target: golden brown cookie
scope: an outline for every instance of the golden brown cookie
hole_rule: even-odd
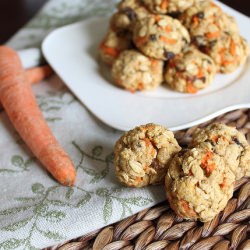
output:
[[[122,52],[114,63],[112,67],[112,76],[116,84],[121,87],[132,92],[144,90],[150,90],[155,88],[161,84],[163,80],[163,61],[158,60],[147,57],[141,53],[135,50],[127,50]]]
[[[163,60],[168,60],[172,58],[177,54],[180,53],[183,48],[189,44],[190,38],[187,30],[178,20],[168,16],[160,15],[151,15],[137,21],[134,28],[133,35],[133,39],[134,43],[139,50],[146,55],[153,58]]]
[[[216,65],[217,69],[218,72],[223,73],[230,73],[236,70],[239,66],[244,64],[246,61],[249,54],[249,48],[247,43],[245,39],[243,38],[238,34],[223,33],[219,38],[212,43],[211,43],[207,46],[202,47],[201,49],[213,59]]]
[[[154,124],[148,124],[137,127],[125,133],[117,142],[114,149],[115,157],[115,171],[118,181],[127,186],[132,187],[141,187],[153,184],[159,184],[164,182],[164,178],[167,171],[167,166],[170,159],[181,149],[174,137],[173,133],[162,126]]]
[[[121,31],[117,32],[111,29],[109,29],[105,37],[101,43],[99,47],[99,53],[102,61],[108,65],[112,65],[115,60],[119,55],[121,52],[127,49],[131,48],[132,44],[131,33],[127,31]]]
[[[207,126],[206,128],[200,129],[199,128],[194,131],[192,141],[190,147],[200,147],[211,150],[217,154],[224,158],[226,165],[232,172],[235,176],[237,181],[244,176],[250,177],[250,147],[244,135],[235,128],[222,124],[217,123]]]
[[[210,57],[196,49],[194,46],[189,47],[169,61],[166,68],[164,72],[164,79],[166,83],[173,89],[180,92],[184,92],[193,94],[200,90],[205,88],[209,86],[213,80],[215,76],[216,72],[216,67],[213,61]]]
[[[169,164],[168,172],[165,179],[166,191],[167,197],[171,207],[178,215],[186,219],[198,219],[203,222],[211,221],[218,213],[224,209],[228,201],[232,197],[233,192],[235,177],[228,169],[225,165],[224,159],[210,150],[199,148],[194,148],[189,150],[184,150],[178,153]]]
[[[113,29],[117,31],[122,30],[128,30],[132,31],[134,27],[134,25],[136,21],[145,17],[151,14],[139,1],[122,1],[118,7],[118,11],[112,16],[110,24],[112,28]]]
[[[145,4],[150,11],[156,14],[165,14],[180,13],[187,9],[193,5],[195,1],[193,0],[141,0],[143,4]]]
[[[223,12],[221,8],[212,1],[203,1],[194,5],[186,10],[180,18],[185,27],[189,30],[192,41],[199,47],[204,46],[208,46],[218,40],[224,32],[232,34],[238,33],[238,27],[234,18],[230,16]]]

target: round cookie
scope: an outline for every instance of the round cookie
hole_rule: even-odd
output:
[[[164,74],[164,79],[171,88],[180,92],[195,93],[199,90],[203,89],[210,85],[216,73],[216,67],[212,59],[207,55],[202,53],[193,46],[183,51],[183,53],[179,54],[169,61]]]
[[[218,72],[223,73],[230,73],[237,69],[240,65],[243,65],[246,61],[249,54],[249,48],[247,43],[246,40],[239,35],[237,34],[233,34],[223,33],[223,35],[213,43],[206,47],[202,48],[203,51],[211,57],[214,61],[216,65],[217,69]]]
[[[238,33],[238,28],[235,19],[229,16],[223,12],[221,8],[211,1],[206,1],[195,4],[184,12],[180,19],[185,27],[189,30],[191,38],[194,44],[198,46],[198,47],[207,46],[215,41],[220,37],[223,32],[231,33]]]
[[[184,150],[178,153],[169,164],[169,166],[165,180],[165,185],[167,198],[172,209],[181,217],[188,219],[198,219],[203,222],[211,221],[218,213],[224,209],[228,201],[233,196],[233,191],[235,178],[233,174],[227,169],[223,158],[209,150],[198,148],[194,148],[189,150]]]
[[[234,128],[226,125],[217,123],[218,124],[212,124],[202,129],[197,128],[193,134],[192,141],[190,147],[200,147],[205,148],[211,150],[217,154],[224,158],[226,165],[235,176],[237,181],[244,176],[250,177],[250,147],[244,135]]]
[[[122,30],[126,29],[132,31],[136,20],[138,20],[150,15],[150,12],[143,6],[138,2],[140,1],[123,1],[118,7],[118,12],[117,12],[112,16],[110,26],[111,24],[112,29],[117,30]]]
[[[146,55],[154,58],[164,60],[168,60],[172,58],[177,54],[181,52],[184,47],[189,44],[190,38],[187,30],[179,21],[168,16],[158,15],[151,15],[139,20],[135,23],[133,35],[133,40],[136,47]]]
[[[115,166],[115,171],[117,179],[123,184],[130,187],[142,187],[151,184],[158,184],[163,183],[165,175],[167,171],[167,165],[170,159],[181,149],[174,137],[173,133],[162,126],[154,124],[148,124],[137,127],[125,133],[117,142],[114,149],[115,159],[114,158]]]
[[[116,32],[111,29],[109,29],[105,37],[101,43],[99,47],[99,53],[102,61],[108,65],[112,65],[115,60],[121,52],[122,51],[128,49],[132,47],[131,34],[129,31]]]
[[[188,8],[193,5],[194,1],[195,0],[187,0],[189,1],[183,0],[142,0],[142,3],[144,3],[150,11],[156,14],[170,14],[171,16],[171,13],[180,13],[187,9]]]
[[[147,57],[139,52],[135,50],[127,50],[122,52],[114,63],[112,67],[112,76],[114,80],[117,85],[128,90],[132,92],[139,90],[147,90],[154,89],[162,83],[163,79],[163,61],[152,59]]]

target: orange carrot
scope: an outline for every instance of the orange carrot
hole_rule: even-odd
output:
[[[165,26],[164,30],[167,32],[171,32],[172,30],[171,26]]]
[[[25,78],[24,71],[20,59],[15,51],[5,46],[0,46],[0,99],[5,110],[10,120],[26,144],[44,166],[54,177],[57,180],[64,185],[72,186],[75,183],[76,173],[73,163],[54,137],[43,116],[37,104],[30,85]]]
[[[220,31],[215,31],[217,32],[212,32],[206,33],[206,36],[208,39],[217,38],[220,36]]]
[[[24,72],[27,80],[30,84],[34,84],[37,83],[53,74],[53,71],[51,67],[47,65],[43,66],[41,66],[28,69]],[[2,106],[0,101],[0,111],[2,110]]]
[[[197,216],[196,212],[191,208],[190,209],[189,204],[188,202],[184,200],[180,200],[180,204],[182,207],[184,211],[186,216],[191,217],[189,218],[195,217]]]
[[[195,15],[192,19],[193,22],[196,27],[199,23],[199,18]]]
[[[202,78],[204,75],[201,67],[199,67],[199,72],[198,70],[197,78]]]
[[[118,57],[119,53],[120,53],[117,49],[110,47],[107,46],[102,43],[100,46],[100,49],[106,54],[110,56],[115,58]]]
[[[166,10],[168,5],[168,0],[162,0],[161,5],[160,3],[160,7],[162,10]]]
[[[140,46],[144,44],[144,42],[145,44],[147,40],[147,36],[143,36],[145,37],[138,37],[135,42],[137,46]]]
[[[31,84],[37,83],[50,76],[53,74],[53,71],[51,67],[47,65],[44,66],[36,67],[28,69],[25,72],[25,76],[28,82]]]
[[[170,45],[176,44],[177,41],[178,40],[169,38],[162,36],[161,35],[160,40],[167,44],[172,44]]]
[[[197,89],[193,87],[195,86],[192,85],[192,83],[187,83],[187,88],[186,89],[188,93],[193,94],[197,93]]]
[[[230,54],[234,56],[236,53],[236,45],[232,39],[231,38],[230,47]]]

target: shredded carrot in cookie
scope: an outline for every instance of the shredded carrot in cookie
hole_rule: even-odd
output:
[[[197,213],[191,208],[190,207],[188,202],[184,200],[180,200],[180,204],[182,207],[184,211],[186,216],[191,217],[196,217],[197,215]]]
[[[165,26],[164,29],[166,32],[171,32],[172,31],[172,27],[170,26]]]
[[[137,45],[138,46],[140,46],[147,42],[147,36],[143,36],[145,37],[138,37],[135,42]]]
[[[212,32],[206,33],[206,36],[208,39],[217,38],[220,36],[220,31],[215,31],[217,32]]]
[[[176,44],[177,41],[178,40],[169,38],[162,36],[161,35],[160,40],[167,44],[171,44],[172,45]]]
[[[195,86],[191,85],[193,84],[189,82],[190,83],[187,83],[186,91],[189,93],[193,94],[197,93],[197,89],[193,87]]]
[[[192,20],[195,26],[197,26],[199,23],[199,19],[196,15],[194,16],[193,16]]]
[[[162,10],[166,10],[168,6],[168,0],[162,0],[160,7]]]
[[[197,78],[202,78],[204,75],[201,67],[199,67],[199,72],[198,70]]]
[[[201,168],[202,168],[207,172],[205,173],[209,176],[213,171],[216,167],[216,164],[213,162],[209,164],[209,162],[212,158],[214,154],[213,152],[209,151],[208,150],[204,156],[203,156],[201,164]]]
[[[116,48],[109,47],[103,44],[103,43],[100,45],[100,49],[106,54],[110,56],[115,58],[118,57],[119,53],[120,53],[119,50],[115,49]]]
[[[230,54],[234,56],[236,53],[236,45],[234,41],[232,40],[234,39],[231,39],[230,46]]]

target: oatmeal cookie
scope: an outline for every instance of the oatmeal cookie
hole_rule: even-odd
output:
[[[192,6],[194,4],[194,0],[152,0],[142,0],[142,3],[144,3],[150,11],[156,14],[165,14],[180,13]]]
[[[195,93],[199,90],[203,89],[210,85],[213,80],[216,73],[216,67],[212,59],[207,55],[202,53],[193,46],[185,50],[169,61],[164,74],[164,79],[171,88],[180,92]]]
[[[152,15],[137,21],[135,24],[133,35],[133,40],[136,47],[146,55],[155,58],[155,59],[168,60],[172,58],[177,54],[181,52],[184,47],[189,44],[190,38],[187,30],[179,21],[168,16],[160,15]]]
[[[205,148],[211,150],[217,154],[224,158],[226,165],[232,172],[235,176],[237,180],[244,176],[250,177],[250,147],[244,135],[237,130],[236,128],[230,127],[224,124],[212,124],[202,129],[196,129],[193,134],[192,141],[190,147],[200,147]]]
[[[238,33],[238,27],[234,18],[229,16],[223,12],[221,8],[212,1],[205,1],[194,5],[188,9],[184,12],[180,19],[185,27],[189,30],[192,41],[195,45],[199,47],[203,46],[207,46],[215,41],[220,38],[221,34],[224,32],[232,34]]]
[[[130,187],[142,187],[151,184],[158,184],[163,183],[165,175],[167,171],[167,165],[170,159],[181,149],[174,137],[173,133],[162,126],[153,124],[148,124],[137,127],[125,133],[117,142],[114,149],[115,157],[115,170],[118,180],[123,184]]]
[[[144,6],[139,3],[139,1],[124,1],[123,3],[122,1],[118,8],[118,12],[117,12],[112,16],[110,24],[112,28],[113,29],[117,31],[122,30],[128,30],[132,31],[135,23],[136,21],[145,17],[151,14]]]
[[[130,32],[126,31],[115,32],[114,30],[110,29],[109,29],[105,37],[101,43],[99,47],[99,53],[102,61],[108,65],[112,65],[115,60],[121,52],[132,47],[132,36]]]
[[[139,90],[147,90],[154,89],[162,83],[163,79],[163,61],[153,59],[147,57],[139,52],[135,50],[127,50],[122,52],[114,63],[112,67],[112,76],[114,80],[117,85],[128,90],[132,92]]]
[[[231,73],[241,65],[243,65],[246,61],[249,54],[249,48],[247,43],[246,40],[239,35],[237,34],[233,34],[223,33],[223,35],[213,43],[209,44],[209,46],[203,47],[202,50],[211,57],[214,61],[216,65],[217,69],[218,72],[223,73]]]
[[[194,148],[189,150],[184,150],[178,153],[169,164],[169,166],[165,180],[165,183],[167,198],[172,209],[180,216],[186,219],[198,219],[203,222],[211,221],[218,213],[224,209],[228,201],[232,197],[233,192],[235,177],[226,167],[225,164],[224,159],[210,150],[199,148]]]

